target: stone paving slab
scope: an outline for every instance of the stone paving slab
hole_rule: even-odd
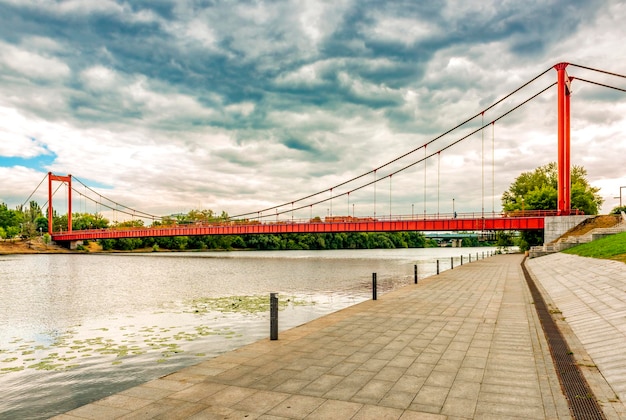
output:
[[[589,368],[596,367],[610,388],[610,393],[597,387],[594,393],[606,407],[611,406],[619,418],[626,418],[626,264],[615,261],[580,257],[558,253],[527,261],[527,266],[543,289],[552,302],[552,311],[557,314],[572,332],[567,339],[568,343],[582,347],[580,357],[576,359],[579,364]],[[587,369],[585,373],[593,374],[593,369]],[[597,379],[590,378],[590,384]]]
[[[281,333],[278,341],[262,340],[56,417],[60,419],[138,419],[142,418],[185,419],[241,418],[252,419],[503,419],[570,419],[570,414],[553,367],[551,357],[520,267],[522,255],[501,255],[463,265],[382,296],[376,301],[367,301]]]

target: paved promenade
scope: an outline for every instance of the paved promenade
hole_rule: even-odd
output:
[[[527,261],[528,266],[544,290],[543,295],[552,300],[553,312],[566,321],[560,324],[560,330],[570,334],[566,338],[580,366],[595,368],[601,372],[600,383],[595,384],[594,392],[600,401],[605,401],[605,411],[616,410],[620,418],[626,418],[626,348],[626,264],[614,261],[580,257],[559,253]],[[610,388],[602,387],[601,378],[606,380]],[[596,378],[592,377],[587,382],[591,382]],[[588,369],[592,374],[595,369]]]
[[[463,265],[395,291],[281,333],[277,341],[263,340],[68,412],[56,419],[137,419],[152,418],[175,419],[450,419],[569,419],[570,415],[520,266],[522,255],[501,255]],[[606,311],[596,300],[588,301],[588,292],[572,292],[566,281],[545,281],[544,277],[563,278],[550,272],[548,260],[535,259],[530,268],[540,274],[542,287],[555,294],[554,303],[564,313],[572,311],[573,328],[589,334],[581,334],[581,358],[587,358],[598,345],[598,357],[606,357],[606,378],[616,388],[615,392],[590,361],[588,369],[594,391],[598,390],[608,418],[625,418],[622,391],[625,364],[612,363],[626,352],[623,318],[626,300],[604,300],[603,285],[593,293],[606,304]],[[572,293],[598,311],[586,316]],[[598,317],[611,322],[615,330],[607,331]],[[607,348],[599,344],[606,339],[612,340]],[[624,294],[624,283],[615,285]],[[612,334],[621,329],[622,336]]]

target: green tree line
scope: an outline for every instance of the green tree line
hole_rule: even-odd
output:
[[[31,238],[38,235],[42,235],[48,231],[48,218],[44,216],[42,209],[37,202],[31,201],[27,207],[19,206],[15,209],[9,209],[5,203],[0,203],[0,239]],[[111,227],[111,223],[100,214],[78,213],[72,213],[72,230],[79,230]],[[63,229],[67,229],[67,215],[59,215],[55,212],[53,216],[53,231],[59,231]]]
[[[400,248],[419,248],[437,246],[436,242],[426,238],[422,232],[385,232],[381,233],[367,232],[356,233],[274,234],[234,235],[185,236],[109,239],[99,241],[104,250],[130,250],[144,248],[178,250],[199,250],[218,249],[222,250],[239,249],[272,250],[322,250],[345,249],[377,249]]]

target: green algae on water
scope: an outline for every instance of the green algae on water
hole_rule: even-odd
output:
[[[205,314],[210,312],[235,313],[243,313],[252,314],[269,312],[270,308],[269,298],[266,296],[230,296],[226,297],[214,297],[200,298],[190,301],[191,311],[185,311],[200,314]],[[283,310],[289,306],[302,306],[310,304],[314,304],[314,302],[310,302],[291,296],[293,297],[283,297],[278,300],[278,309]]]
[[[158,358],[157,363],[163,363],[168,359],[186,351],[178,343],[185,342],[191,342],[210,335],[221,336],[228,339],[236,335],[228,327],[214,328],[205,325],[201,325],[189,330],[181,326],[172,326],[162,327],[154,326],[144,327],[131,334],[125,334],[121,341],[101,336],[92,337],[76,336],[78,333],[74,331],[67,331],[62,334],[55,333],[56,337],[52,344],[46,346],[32,342],[26,342],[22,340],[14,340],[17,347],[11,350],[3,348],[2,353],[4,357],[0,359],[0,374],[6,374],[27,369],[31,369],[43,371],[60,371],[72,369],[81,366],[76,361],[100,356],[113,358],[111,365],[121,365],[124,358],[154,353]],[[123,331],[135,326],[123,326],[118,329]],[[105,331],[105,328],[98,328],[97,331]]]

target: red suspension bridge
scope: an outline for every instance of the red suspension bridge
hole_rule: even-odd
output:
[[[104,208],[123,213],[135,217],[162,221],[166,218],[139,211],[116,202],[93,190],[75,177],[48,173],[48,231],[54,241],[60,242],[137,237],[307,233],[409,231],[472,231],[527,230],[544,229],[545,217],[578,214],[577,210],[571,208],[570,173],[570,107],[571,83],[576,80],[624,92],[624,89],[568,75],[566,68],[570,66],[623,78],[626,76],[569,63],[557,63],[477,114],[422,145],[370,171],[329,188],[301,198],[257,211],[238,215],[212,223],[199,222],[185,225],[169,225],[153,223],[151,227],[138,227],[72,230],[72,191]],[[420,163],[424,165],[424,201],[426,193],[426,162],[430,159],[439,159],[442,152],[495,125],[495,123],[556,86],[557,91],[558,195],[556,210],[546,211],[488,212],[484,211],[484,165],[483,170],[483,209],[479,212],[470,213],[426,214],[416,215],[384,216],[376,215],[376,185],[383,180],[388,179],[390,187],[389,205],[391,210],[391,185],[392,177]],[[332,200],[341,197],[348,198],[348,215],[351,195],[366,187],[374,188],[374,215],[360,218],[353,216],[333,216],[332,211]],[[558,79],[546,87],[485,124],[484,114],[554,69]],[[59,182],[67,186],[67,229],[53,230],[53,198],[58,188],[53,191],[53,182]],[[484,119],[480,127],[429,154],[435,142],[478,117]],[[330,211],[327,218],[313,217],[313,207],[330,203]],[[423,149],[423,155],[395,169],[391,166]],[[294,219],[294,212],[309,209],[311,217],[305,219]],[[74,179],[93,195],[84,194],[72,185]]]

